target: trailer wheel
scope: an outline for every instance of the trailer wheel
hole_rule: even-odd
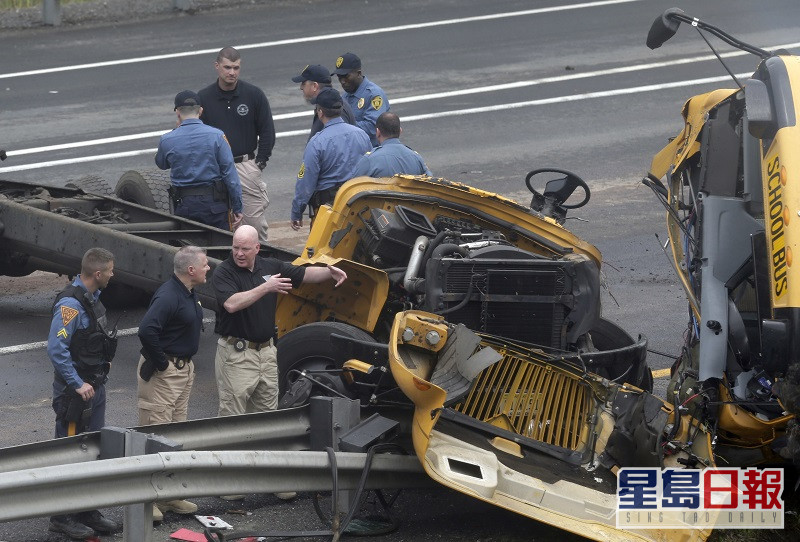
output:
[[[132,170],[124,173],[120,178],[115,189],[115,193],[120,199],[158,210],[170,212],[170,202],[168,191],[170,184],[169,172],[156,171],[142,172]]]
[[[20,277],[30,275],[36,268],[28,265],[29,254],[4,250],[0,250],[0,276]]]
[[[298,405],[294,403],[286,403],[283,399],[288,389],[299,377],[294,371],[315,371],[336,369],[340,368],[335,356],[332,352],[330,338],[333,333],[364,341],[374,341],[372,337],[361,329],[339,322],[317,322],[301,326],[287,333],[280,339],[277,357],[278,366],[279,396],[281,400],[281,408]],[[346,396],[354,398],[354,394],[349,390],[339,374],[319,374],[314,376],[323,384]],[[316,392],[326,393],[323,387],[317,387]]]
[[[83,190],[86,194],[92,194],[104,196],[112,195],[113,191],[109,183],[105,179],[98,176],[90,175],[67,182],[65,186],[68,188],[75,188]]]

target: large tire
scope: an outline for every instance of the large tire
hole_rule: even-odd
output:
[[[601,318],[591,327],[590,334],[595,348],[601,352],[615,351],[619,350],[616,355],[606,361],[602,366],[588,368],[599,375],[619,383],[628,382],[646,391],[651,392],[653,388],[652,371],[646,363],[646,342],[642,343],[636,341],[624,330],[616,324],[608,320]],[[586,354],[591,358],[591,353]]]
[[[17,277],[26,276],[36,270],[35,267],[28,265],[29,255],[24,253],[4,250],[0,250],[0,276],[6,276]]]
[[[142,172],[131,170],[123,174],[120,178],[114,192],[118,198],[154,209],[169,212],[170,210],[170,200],[168,192],[170,185],[169,172],[156,171]]]
[[[83,190],[85,193],[103,196],[108,196],[113,194],[110,184],[105,179],[98,176],[91,175],[72,180],[71,180],[66,183],[66,187],[71,188],[75,188]]]
[[[371,336],[362,330],[347,324],[336,322],[318,322],[301,326],[285,334],[279,341],[277,359],[278,363],[279,397],[283,397],[286,391],[296,377],[288,373],[294,370],[322,370],[339,369],[340,367],[332,350],[330,338],[332,334],[342,335],[358,340],[370,342],[374,340]],[[324,375],[325,384],[346,395],[352,396],[340,376],[335,374]]]

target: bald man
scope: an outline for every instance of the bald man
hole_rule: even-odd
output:
[[[346,280],[347,274],[337,267],[300,267],[272,258],[263,258],[258,255],[260,248],[258,233],[252,226],[243,225],[234,232],[231,255],[215,269],[212,280],[219,308],[215,329],[219,336],[215,362],[215,367],[219,396],[219,415],[224,416],[277,409],[278,396],[277,351],[275,345],[275,314],[278,295],[284,295],[302,283],[319,283],[332,279],[336,288]]]

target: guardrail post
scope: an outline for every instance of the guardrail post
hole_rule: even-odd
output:
[[[123,542],[153,542],[153,530],[152,525],[153,521],[152,512],[153,503],[139,503],[126,506],[124,513]],[[147,446],[148,436],[138,432],[128,430],[125,435],[125,457],[145,454]]]
[[[311,435],[311,449],[323,451],[330,446],[335,452],[339,451],[339,437],[360,422],[360,401],[336,397],[312,397],[310,401]],[[339,490],[338,495],[338,510],[332,512],[336,514],[346,514],[353,504],[355,492],[350,490]]]
[[[118,457],[128,457],[156,453],[164,451],[173,451],[181,449],[183,446],[158,435],[140,433],[134,430],[111,427],[101,428],[100,459],[108,459]],[[123,542],[153,542],[152,516],[153,508],[153,502],[126,505],[124,513],[123,528]]]
[[[43,0],[42,11],[42,18],[45,25],[57,26],[61,24],[61,9],[60,0]]]

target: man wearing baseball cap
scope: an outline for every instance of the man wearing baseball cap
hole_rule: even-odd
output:
[[[378,146],[375,127],[378,116],[384,112],[389,111],[390,107],[389,102],[383,90],[364,76],[361,70],[361,59],[356,55],[349,52],[337,58],[335,65],[337,69],[330,75],[336,75],[344,91],[342,95],[344,101],[350,105],[355,115],[356,125],[367,133],[373,146]]]
[[[176,215],[230,231],[242,220],[241,188],[231,149],[222,131],[204,124],[199,118],[203,110],[199,95],[189,89],[176,94],[174,102],[178,126],[161,137],[155,159],[156,165],[161,169],[170,169],[171,187],[170,191]],[[234,216],[228,216],[230,210]]]
[[[300,75],[292,78],[292,82],[300,83],[300,89],[306,102],[310,104],[312,99],[316,97],[323,88],[332,88],[330,73],[328,69],[320,65],[307,65],[302,71]],[[341,118],[349,124],[355,125],[356,121],[351,107],[344,101],[341,113]],[[322,130],[323,126],[315,111],[312,121],[311,130],[308,138],[309,140],[317,133]]]
[[[312,137],[307,144],[296,182],[295,193],[290,216],[292,228],[298,231],[302,226],[302,214],[308,205],[312,221],[320,205],[332,203],[341,184],[350,179],[350,175],[359,159],[372,148],[369,139],[365,132],[359,128],[346,123],[341,119],[342,100],[338,92],[331,88],[323,88],[311,102],[316,106],[315,113],[323,124],[323,129]]]

